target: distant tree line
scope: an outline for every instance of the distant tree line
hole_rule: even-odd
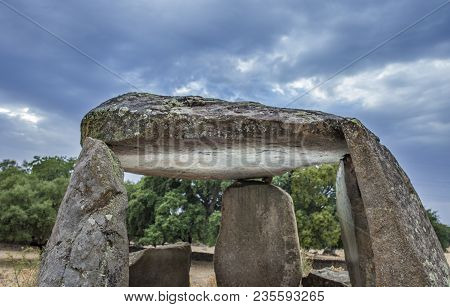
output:
[[[30,162],[24,162],[21,166],[12,160],[3,160],[0,164],[0,241],[5,242],[37,245],[42,247],[49,238],[56,216],[58,208],[64,196],[75,161],[71,158],[59,157],[36,157]]]
[[[128,231],[130,239],[145,245],[155,245],[180,241],[204,243],[210,245],[214,245],[219,231],[221,214],[220,209],[223,191],[230,185],[232,181],[171,179],[155,177],[144,177],[137,184],[127,183],[127,187],[129,199],[128,218]],[[341,247],[340,228],[336,215],[336,204],[335,181],[337,170],[337,165],[323,165],[319,167],[312,167],[301,169],[275,177],[273,183],[287,191],[293,198],[299,232],[300,243],[303,248]]]
[[[126,182],[129,200],[128,215],[127,220],[129,239],[145,245],[155,245],[179,241],[192,242],[199,242],[214,245],[220,225],[220,204],[223,191],[231,182],[215,180],[194,180],[172,179],[157,177],[143,177],[137,184]]]
[[[221,215],[220,210],[223,191],[230,185],[232,181],[171,179],[158,177],[143,177],[138,183],[126,182],[129,201],[127,223],[129,239],[141,245],[156,245],[180,241],[191,242],[198,242],[214,246],[219,231]],[[49,238],[56,216],[58,208],[63,199],[76,159],[63,157],[36,157],[30,162],[24,162],[20,165],[12,160],[3,160],[0,164],[0,242],[5,242],[43,246]],[[281,176],[274,177],[273,183],[286,191],[292,196],[299,232],[300,243],[303,248],[328,248],[341,247],[340,229],[336,213],[336,196],[335,185],[337,165],[333,164],[297,169]],[[450,227],[441,223],[435,211],[427,210],[429,218],[443,247],[447,248],[450,244]]]

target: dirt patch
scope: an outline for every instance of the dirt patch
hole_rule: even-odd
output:
[[[0,263],[4,261],[9,261],[13,259],[16,260],[22,259],[33,260],[38,260],[39,258],[39,250],[31,249],[24,249],[22,250],[0,250]]]
[[[193,243],[191,246],[192,252],[198,252],[209,253],[214,254],[215,248],[214,246],[209,246],[201,244]]]
[[[192,260],[191,264],[190,273],[190,281],[191,287],[216,287],[216,282],[214,270],[214,266],[213,262],[199,261]]]
[[[34,286],[36,285],[37,276],[39,268],[39,264],[40,254],[38,249],[20,246],[2,244],[0,247],[0,287]]]

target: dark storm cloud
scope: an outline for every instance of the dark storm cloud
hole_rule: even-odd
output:
[[[26,1],[15,1],[14,6],[60,37],[73,44],[114,71],[124,75],[139,87],[157,90],[169,93],[182,83],[203,78],[220,96],[226,87],[227,96],[259,96],[266,82],[274,80],[288,82],[298,77],[329,74],[363,53],[393,33],[412,22],[439,3],[435,1],[379,1],[366,6],[360,1],[282,1],[118,1],[41,1],[37,4]],[[3,29],[1,55],[5,59],[4,70],[9,72],[1,77],[2,87],[17,93],[19,88],[33,88],[35,98],[46,97],[39,104],[62,112],[85,111],[85,99],[100,98],[95,92],[110,93],[128,91],[130,87],[14,13],[3,7],[0,11]],[[443,13],[438,13],[425,24],[415,28],[412,34],[406,34],[358,66],[363,67],[399,60],[405,61],[424,56],[450,54],[445,30],[450,28],[450,19]],[[246,77],[245,88],[241,90],[242,76],[236,71],[233,59],[260,56],[257,62],[265,73]],[[287,38],[287,43],[279,43],[283,36]],[[140,77],[136,81],[132,76]]]
[[[142,90],[165,94],[198,94],[234,100],[257,100],[273,105],[284,106],[343,66],[416,20],[440,4],[444,0],[352,1],[219,1],[215,0],[189,1],[49,1],[5,0],[19,11],[92,58],[82,55],[1,4],[0,5],[0,158],[28,159],[35,154],[59,154],[76,155],[79,148],[79,122],[87,111],[108,98],[135,89],[95,63],[94,59]],[[319,89],[290,106],[316,109],[360,118],[392,149],[411,176],[426,204],[439,208],[446,221],[450,223],[450,210],[443,208],[450,180],[448,173],[450,168],[446,156],[450,149],[450,123],[447,117],[450,112],[450,36],[450,5],[443,9],[377,51]]]

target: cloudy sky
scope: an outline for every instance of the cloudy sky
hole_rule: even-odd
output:
[[[275,106],[322,110],[344,116],[358,117],[391,149],[411,178],[426,207],[438,210],[443,221],[450,225],[450,31],[450,4],[445,6],[328,82],[292,103],[297,98],[376,46],[412,24],[442,4],[444,0],[339,1],[295,0],[238,1],[234,0],[123,0],[119,1],[0,0],[0,159],[29,159],[36,155],[57,155],[76,156],[79,151],[79,124],[84,114],[104,100],[129,91],[145,91],[162,94],[211,96],[229,100],[254,100]]]

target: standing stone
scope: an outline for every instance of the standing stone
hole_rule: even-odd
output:
[[[302,278],[300,248],[297,228],[292,199],[286,192],[277,187],[254,181],[237,182],[225,191],[223,197],[221,226],[215,249],[214,266],[218,286],[299,286]]]
[[[341,227],[341,235],[344,247],[347,266],[349,273],[352,286],[376,286],[375,281],[375,273],[372,248],[369,229],[363,203],[358,185],[356,179],[354,168],[350,156],[346,155],[340,163],[336,181],[337,214],[339,218]]]
[[[161,246],[154,248],[150,248],[130,254],[129,287],[189,287],[190,281],[189,275],[191,260],[191,245],[186,243]]]
[[[360,264],[366,285],[387,286],[449,286],[449,267],[447,263],[441,246],[419,198],[408,177],[389,150],[384,146],[380,144],[379,139],[360,123],[356,121],[346,121],[342,126],[352,159],[344,160],[345,172],[345,179],[355,225],[356,240],[359,245],[358,238],[365,238],[364,246],[358,246]]]
[[[59,210],[56,222],[42,259],[39,281],[39,286],[128,286],[128,243],[126,225],[127,194],[123,184],[123,172],[117,159],[104,142],[90,138],[86,138],[77,164],[72,175],[71,180]]]

